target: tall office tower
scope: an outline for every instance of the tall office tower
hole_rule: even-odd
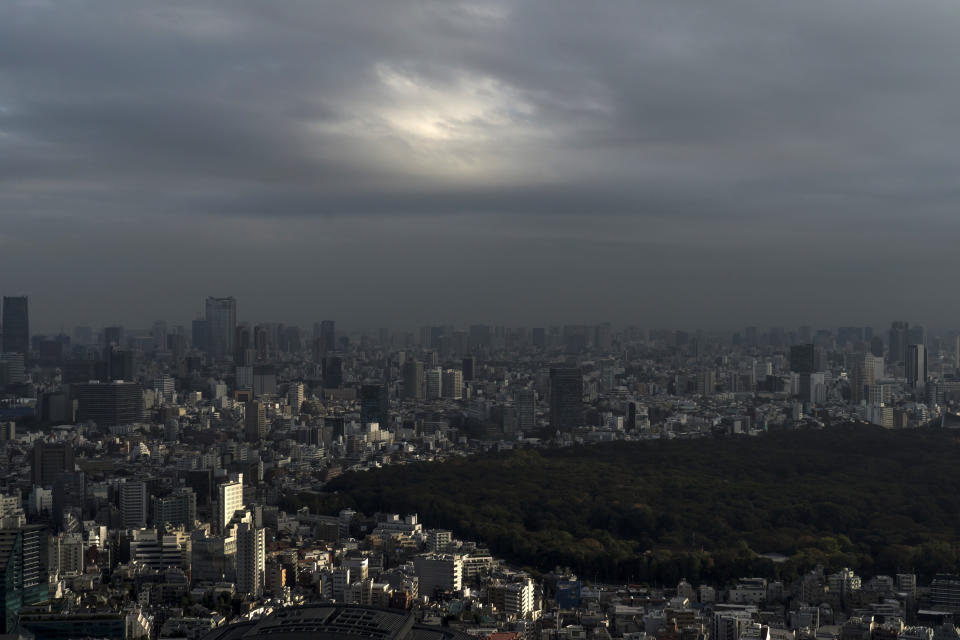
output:
[[[23,601],[25,605],[32,605],[49,600],[49,560],[49,533],[47,527],[43,525],[30,525],[19,528],[24,539],[22,539]]]
[[[46,529],[40,525],[0,530],[0,582],[3,586],[0,592],[0,632],[7,634],[15,633],[22,607],[48,600],[48,563],[46,559],[49,544]]]
[[[907,356],[905,364],[906,377],[908,386],[916,389],[925,385],[927,380],[928,371],[925,346],[922,344],[910,344],[907,348]]]
[[[14,634],[19,621],[20,613],[23,606],[37,604],[49,599],[48,590],[48,564],[45,558],[48,554],[48,539],[45,527],[34,526],[0,530],[0,592],[0,634]]]
[[[815,349],[813,344],[792,345],[790,351],[790,370],[795,373],[804,374],[808,374],[815,371]]]
[[[489,347],[491,343],[491,333],[489,325],[471,325],[469,328],[469,347],[472,352]]]
[[[882,338],[879,336],[873,336],[870,341],[870,350],[871,354],[877,357],[883,358],[884,354],[884,346]]]
[[[916,344],[926,346],[927,340],[927,336],[925,328],[921,325],[914,325],[909,328],[908,337],[908,344]]]
[[[119,349],[113,346],[104,349],[104,361],[107,367],[106,376],[107,380],[115,381],[133,381],[136,377],[136,370],[135,355],[133,351]]]
[[[99,426],[112,426],[136,423],[143,421],[144,404],[143,393],[141,384],[119,381],[107,383],[95,382],[75,385],[74,389],[78,403],[78,418],[80,422],[92,421]]]
[[[242,365],[247,366],[252,364],[255,359],[255,353],[253,333],[251,327],[245,323],[237,327],[235,331],[235,340],[234,361],[238,366]]]
[[[54,524],[58,530],[72,532],[71,526],[78,530],[82,523],[86,504],[86,480],[84,472],[62,472],[57,475],[53,483],[52,499]]]
[[[198,351],[208,352],[208,338],[209,330],[206,320],[196,319],[191,322],[191,346]]]
[[[153,351],[156,352],[167,352],[167,337],[168,333],[167,322],[160,320],[162,321],[155,321],[152,327],[151,332]]]
[[[301,408],[305,398],[304,385],[303,383],[295,382],[291,382],[288,387],[288,401],[291,408],[292,415],[296,416],[300,415]]]
[[[463,386],[463,373],[459,370],[453,369],[449,369],[443,372],[442,387],[442,397],[450,399],[462,400]]]
[[[442,397],[442,370],[438,367],[433,367],[426,371],[426,393],[427,399],[432,400],[438,399]]]
[[[861,353],[855,353],[850,357],[848,374],[850,381],[850,400],[851,404],[859,404],[869,397],[869,393],[868,388],[876,383],[875,372],[876,368],[873,360],[874,356]]]
[[[244,508],[243,491],[243,478],[242,474],[238,474],[236,479],[219,485],[218,490],[217,517],[218,533],[223,536],[227,526],[233,518],[235,513]]]
[[[888,348],[888,362],[891,364],[902,363],[906,363],[906,349],[908,341],[909,329],[909,324],[904,321],[894,321],[889,332]]]
[[[137,481],[128,481],[119,486],[119,504],[122,526],[127,529],[137,529],[146,527],[148,503],[148,496],[146,483]]]
[[[537,348],[546,348],[546,332],[545,328],[541,327],[536,327],[531,330],[531,341],[533,346]]]
[[[583,425],[583,377],[580,368],[550,368],[550,428],[555,431],[568,431]]]
[[[103,341],[105,347],[114,346],[122,346],[123,343],[124,331],[122,326],[110,326],[103,329]]]
[[[205,316],[207,327],[207,352],[214,361],[224,361],[234,356],[236,342],[237,312],[237,306],[235,297],[218,298],[214,297],[207,297],[205,307]]]
[[[253,524],[241,523],[238,528],[237,539],[237,592],[259,598],[263,594],[265,579],[265,531],[261,528],[256,528]]]
[[[52,486],[57,476],[63,472],[74,472],[74,455],[71,443],[59,443],[53,444],[41,442],[36,442],[33,448],[31,472],[32,485],[47,487]]]
[[[245,413],[245,437],[248,442],[258,442],[263,440],[267,437],[267,432],[265,412],[265,407],[263,403],[259,401],[246,402]]]
[[[20,353],[24,355],[28,355],[30,344],[28,306],[28,297],[4,297],[3,299],[2,318],[2,351]]]
[[[335,338],[335,322],[332,320],[323,320],[320,324],[319,344],[323,355],[336,349]]]
[[[410,360],[404,363],[403,368],[404,397],[408,399],[419,400],[424,400],[424,384],[425,380],[424,373],[424,366],[422,362],[414,360]]]
[[[954,352],[954,360],[955,368],[960,369],[960,335],[955,337]]]
[[[153,379],[153,388],[164,402],[168,404],[173,402],[175,391],[175,381],[170,375],[160,375]]]
[[[327,357],[323,359],[323,385],[325,389],[336,389],[342,387],[342,359],[338,357]]]
[[[23,384],[26,380],[26,375],[25,358],[24,354],[17,352],[0,352],[0,384]]]
[[[271,352],[271,345],[270,334],[267,327],[258,325],[253,328],[253,342],[257,361],[265,361],[269,360]]]
[[[361,386],[359,395],[361,428],[373,422],[378,423],[380,428],[386,430],[389,425],[389,399],[387,390],[383,385],[373,384],[365,384]]]
[[[472,356],[462,358],[462,372],[464,381],[473,381],[475,374],[476,358]]]

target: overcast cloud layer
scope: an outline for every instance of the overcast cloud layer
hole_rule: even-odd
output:
[[[43,332],[77,324],[145,326],[155,319],[189,321],[206,295],[237,295],[242,319],[308,324],[322,317],[361,327],[480,322],[552,324],[609,320],[646,326],[731,327],[747,324],[881,324],[896,316],[936,326],[954,326],[960,307],[953,289],[960,234],[960,5],[955,2],[685,0],[681,2],[356,2],[91,2],[7,0],[0,5],[0,285],[4,295],[30,294],[34,326]]]

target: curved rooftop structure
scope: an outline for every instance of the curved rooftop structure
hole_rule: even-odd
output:
[[[210,632],[203,640],[253,640],[258,639],[281,640],[475,640],[464,634],[442,627],[417,624],[412,613],[405,611],[352,605],[318,604],[280,609],[262,619],[226,625]]]

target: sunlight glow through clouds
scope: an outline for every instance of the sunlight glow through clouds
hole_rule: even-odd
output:
[[[375,65],[373,76],[376,81],[363,101],[353,104],[352,117],[346,121],[318,125],[319,129],[357,138],[371,138],[378,143],[391,143],[394,161],[402,162],[409,169],[477,176],[506,171],[505,165],[526,137],[545,135],[535,123],[536,107],[520,91],[493,77],[457,72],[442,80],[428,78],[397,65],[382,62]]]

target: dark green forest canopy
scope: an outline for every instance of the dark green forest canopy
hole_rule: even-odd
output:
[[[695,582],[723,582],[737,576],[759,575],[789,579],[820,562],[832,571],[846,565],[866,575],[904,571],[928,577],[937,572],[960,570],[960,471],[956,465],[960,436],[936,430],[897,430],[851,425],[823,430],[789,431],[751,437],[604,444],[550,449],[529,449],[440,462],[390,466],[378,470],[344,475],[329,485],[330,495],[288,496],[284,506],[306,505],[327,513],[348,505],[369,514],[378,511],[418,513],[426,526],[450,528],[459,536],[487,544],[493,553],[541,571],[565,564],[586,578],[616,579],[671,584],[683,577]],[[758,554],[785,554],[790,560],[776,564]]]

